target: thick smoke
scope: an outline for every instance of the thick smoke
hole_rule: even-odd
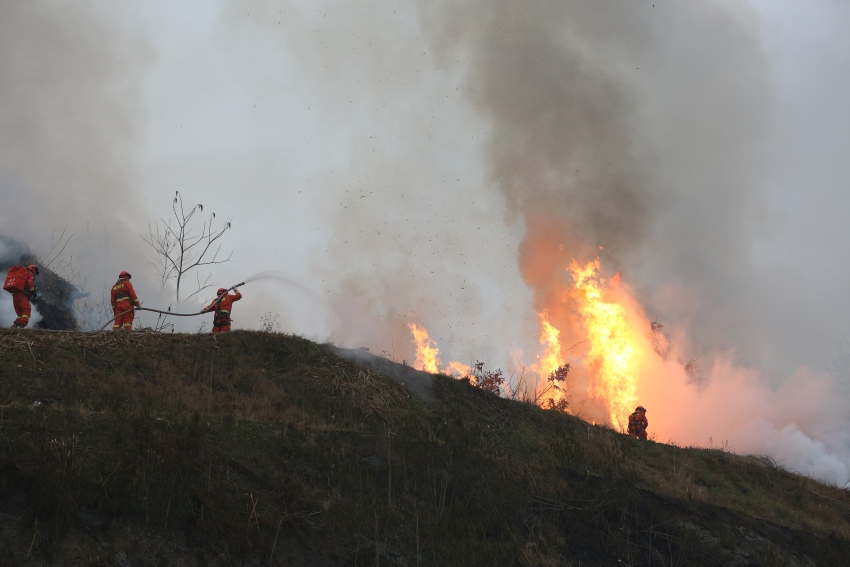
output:
[[[505,343],[513,346],[520,337],[534,345],[534,327],[522,328],[528,320],[527,294],[515,267],[516,243],[522,232],[520,224],[505,226],[503,200],[481,173],[486,157],[479,146],[489,133],[478,112],[459,92],[461,79],[436,66],[431,47],[420,36],[416,3],[390,4],[369,0],[360,2],[290,3],[282,5],[260,2],[227,7],[223,42],[253,46],[260,30],[264,48],[282,60],[283,76],[241,72],[239,78],[252,86],[259,108],[278,103],[274,97],[287,97],[300,112],[299,121],[282,120],[281,128],[301,144],[298,150],[321,162],[298,189],[312,196],[312,207],[321,212],[321,229],[298,232],[298,241],[320,241],[312,255],[313,285],[340,310],[358,314],[357,325],[330,325],[333,339],[349,346],[367,345],[398,360],[410,358],[411,340],[408,321],[426,322],[438,340],[450,339],[443,353],[473,364],[476,356],[491,361],[505,356]],[[254,61],[245,55],[241,68],[250,69]]]
[[[427,15],[436,50],[446,65],[459,59],[465,73],[464,89],[493,129],[488,143],[491,179],[505,194],[509,212],[525,217],[529,240],[535,241],[542,211],[562,220],[587,243],[612,246],[618,255],[628,255],[643,242],[651,226],[651,210],[655,205],[643,162],[637,112],[642,94],[625,66],[633,62],[641,65],[652,42],[650,24],[651,6],[640,3],[619,3],[616,10],[602,8],[587,2],[546,2],[527,5],[506,1],[469,3],[428,3]]]
[[[0,8],[0,173],[0,234],[22,241],[38,255],[45,259],[63,232],[71,240],[55,264],[71,282],[100,296],[100,289],[110,285],[120,270],[145,261],[138,251],[139,235],[148,215],[140,214],[134,153],[144,113],[138,102],[139,79],[150,54],[144,44],[127,31],[117,27],[115,13],[106,5],[53,2],[4,2]]]
[[[848,481],[849,456],[845,404],[835,402],[837,391],[831,379],[800,369],[773,391],[768,378],[789,376],[787,355],[760,319],[765,313],[752,253],[769,219],[764,197],[766,140],[774,100],[769,67],[752,12],[715,2],[617,2],[604,8],[583,1],[524,4],[505,2],[430,3],[423,11],[433,44],[444,65],[464,72],[463,88],[493,127],[488,143],[490,177],[505,197],[509,214],[521,217],[527,230],[518,251],[523,280],[534,290],[534,310],[546,313],[561,331],[562,350],[581,340],[583,332],[563,291],[569,259],[584,261],[599,253],[610,273],[619,269],[641,290],[656,290],[670,284],[655,300],[690,298],[677,305],[653,305],[649,293],[637,293],[647,306],[669,318],[679,337],[674,353],[685,360],[697,354],[707,368],[705,386],[697,389],[675,358],[642,369],[641,402],[656,408],[656,426],[673,441],[704,445],[712,442],[740,452],[768,453],[789,468],[841,485]],[[632,324],[648,328],[649,318],[635,305]]]
[[[706,382],[704,388],[695,388],[680,369],[672,365],[656,366],[646,369],[649,379],[643,381],[642,396],[655,401],[648,415],[657,439],[748,454],[769,455],[780,465],[790,470],[844,487],[850,479],[850,447],[846,441],[850,432],[846,417],[846,403],[832,379],[801,367],[777,389],[771,388],[757,369],[739,367],[730,356],[717,355],[706,361]]]
[[[184,151],[183,159],[163,160],[163,184],[176,178],[215,190],[224,178],[238,199],[219,198],[244,218],[253,260],[235,281],[261,269],[293,271],[341,317],[325,316],[306,301],[284,321],[284,330],[320,335],[410,360],[409,322],[425,323],[447,359],[503,365],[518,347],[526,359],[538,350],[536,312],[546,309],[561,329],[564,350],[584,339],[563,292],[568,262],[600,256],[608,276],[619,270],[638,300],[632,310],[638,327],[657,317],[674,335],[669,360],[647,362],[640,392],[659,439],[704,445],[727,443],[738,452],[768,452],[791,467],[839,483],[846,479],[843,413],[830,380],[796,365],[811,364],[812,338],[795,343],[790,309],[775,309],[780,300],[757,260],[777,227],[765,187],[766,142],[773,134],[775,84],[755,16],[740,3],[708,0],[637,2],[475,0],[391,3],[378,0],[310,2],[223,1],[218,29],[191,46],[193,66],[174,67],[161,99],[177,98],[163,131],[172,136],[184,114],[205,137],[191,152],[178,146],[191,137],[162,139],[165,153]],[[149,215],[137,216],[133,151],[144,116],[134,95],[148,56],[143,44],[83,8],[38,10],[22,4],[2,8],[0,49],[17,57],[0,57],[0,123],[2,230],[39,248],[53,228],[69,227],[84,272],[111,284],[118,271],[145,264],[137,246]],[[259,281],[244,291],[254,305],[271,305],[286,291]],[[709,379],[701,389],[691,384],[678,361],[698,358]],[[286,263],[297,256],[315,270],[306,275]],[[201,69],[194,91],[183,74]],[[783,404],[789,396],[804,397],[805,404]],[[185,21],[195,23],[193,9],[184,9]],[[736,400],[724,406],[724,391]]]
[[[601,256],[608,275],[620,270],[649,314],[637,305],[632,310],[638,328],[657,317],[674,333],[674,348],[667,362],[650,356],[640,391],[660,440],[730,447],[739,452],[770,453],[788,467],[838,484],[847,480],[842,406],[829,403],[834,389],[829,379],[793,367],[789,349],[763,321],[767,306],[754,256],[772,221],[766,197],[765,153],[775,101],[772,74],[755,17],[745,6],[716,2],[554,2],[520,3],[506,1],[421,2],[414,17],[366,1],[355,6],[332,3],[314,11],[290,9],[281,19],[255,3],[250,8],[310,63],[300,70],[327,93],[310,104],[321,109],[351,152],[346,161],[327,155],[332,170],[317,186],[343,188],[337,191],[322,189],[335,229],[324,256],[332,260],[325,284],[364,305],[373,333],[358,332],[369,345],[405,342],[406,320],[426,322],[447,358],[505,356],[519,344],[527,354],[535,349],[518,336],[536,336],[534,312],[547,311],[561,331],[564,351],[582,340],[584,334],[563,294],[568,262]],[[701,362],[708,382],[701,389],[692,384],[677,358]],[[518,290],[506,265],[490,257],[513,260],[532,297]],[[473,204],[487,202],[486,236],[480,239]],[[799,405],[781,403],[788,396],[800,396],[807,383],[822,384]],[[380,126],[356,119],[377,109],[384,111]],[[410,21],[418,22],[426,43],[411,33]]]
[[[554,308],[567,262],[600,254],[609,272],[619,270],[634,284],[645,303],[666,323],[684,326],[707,351],[741,347],[741,357],[754,365],[785,358],[759,331],[763,307],[751,266],[752,247],[764,224],[762,152],[772,105],[770,73],[753,15],[745,8],[713,2],[617,2],[602,8],[592,2],[433,2],[392,6],[366,1],[322,4],[248,2],[226,8],[226,42],[254,46],[258,23],[282,48],[268,50],[283,61],[288,75],[279,79],[255,73],[255,51],[246,48],[241,77],[252,86],[253,96],[288,96],[299,104],[310,132],[303,144],[322,157],[325,166],[304,185],[334,227],[316,260],[326,287],[376,316],[369,326],[335,337],[380,344],[382,349],[410,341],[405,323],[412,318],[425,322],[450,356],[505,361],[505,347],[534,348],[535,311]],[[686,314],[655,294],[668,283],[700,299]]]
[[[710,2],[615,2],[604,8],[586,1],[524,3],[504,2],[430,3],[424,12],[435,48],[447,66],[463,68],[465,90],[493,128],[488,142],[490,177],[506,197],[509,214],[523,218],[526,229],[518,260],[525,281],[535,292],[535,309],[553,308],[569,259],[587,260],[600,252],[610,272],[619,270],[645,290],[674,279],[695,290],[703,302],[694,315],[694,334],[708,348],[742,345],[749,355],[756,345],[747,333],[728,332],[729,317],[747,300],[748,250],[738,243],[751,243],[762,187],[760,151],[766,132],[766,109],[770,109],[769,70],[753,21],[745,11]]]

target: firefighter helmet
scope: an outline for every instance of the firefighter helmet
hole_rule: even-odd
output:
[[[35,275],[39,275],[39,270],[37,266],[33,264],[30,265],[26,267]]]
[[[646,409],[642,406],[638,406],[635,410],[636,414],[638,412],[646,412]]]
[[[217,291],[217,295],[219,296],[227,292],[228,290],[224,288],[219,288]]]
[[[119,278],[125,278],[129,279],[132,277],[130,273],[126,271],[122,271],[119,275]]]

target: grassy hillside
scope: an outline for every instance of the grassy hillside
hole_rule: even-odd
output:
[[[0,565],[200,566],[205,565],[401,565],[647,566],[651,565],[776,566],[843,565],[850,556],[850,494],[782,470],[767,459],[637,441],[567,415],[500,398],[451,378],[425,375],[364,353],[350,354],[294,336],[239,331],[229,335],[93,334],[3,331],[0,335]]]

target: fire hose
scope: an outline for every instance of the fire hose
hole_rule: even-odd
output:
[[[108,325],[124,315],[133,311],[147,311],[161,314],[169,316],[173,316],[188,317],[202,315],[209,312],[205,310],[195,313],[177,313],[138,306],[122,312],[104,323],[100,330],[103,331]],[[220,301],[228,292],[237,288],[245,284],[245,282],[241,282],[227,289],[223,293],[218,294],[215,301]]]

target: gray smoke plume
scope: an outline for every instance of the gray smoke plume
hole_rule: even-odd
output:
[[[138,82],[151,53],[134,34],[117,27],[111,7],[95,3],[69,4],[58,2],[3,2],[0,6],[0,203],[0,234],[24,242],[38,255],[48,254],[58,233],[73,237],[59,261],[64,264],[66,274],[75,284],[101,292],[125,266],[145,262],[138,250],[139,236],[148,215],[139,213],[139,202],[136,196],[135,146],[144,114],[138,102]]]
[[[776,114],[776,79],[757,18],[747,4],[722,0],[545,0],[538,2],[486,0],[274,2],[247,0],[216,3],[222,17],[211,24],[181,4],[179,21],[213,27],[160,44],[192,55],[159,76],[158,101],[161,176],[143,176],[165,194],[189,184],[216,192],[252,234],[233,249],[252,258],[228,283],[260,270],[293,270],[327,306],[323,311],[295,295],[287,329],[410,360],[409,322],[424,323],[448,360],[505,368],[518,349],[528,357],[539,351],[536,313],[548,308],[566,349],[585,337],[563,295],[569,261],[601,256],[607,276],[619,270],[649,314],[673,330],[671,359],[658,367],[681,383],[646,380],[659,406],[650,408],[660,432],[695,444],[747,432],[739,450],[784,453],[796,469],[843,482],[849,461],[842,404],[827,403],[842,392],[829,381],[810,393],[839,324],[804,313],[801,325],[798,300],[832,316],[830,296],[844,288],[837,276],[817,299],[819,264],[841,264],[814,256],[782,286],[786,247],[769,246],[779,233],[800,257],[817,245],[800,237],[824,224],[812,213],[808,228],[782,232],[766,172]],[[152,54],[146,42],[119,23],[133,20],[128,8],[105,2],[68,6],[47,2],[2,2],[0,18],[0,231],[43,256],[63,230],[73,237],[66,256],[73,283],[99,297],[123,268],[144,279],[146,260],[140,236],[157,216],[140,211],[137,151],[147,117],[139,95]],[[235,317],[244,326],[289,291],[268,286],[271,280],[252,284]],[[676,357],[699,359],[711,380],[702,392],[689,385]],[[196,108],[193,133],[174,140],[175,119]],[[781,405],[782,393],[805,398],[805,404]],[[285,264],[303,257],[311,275]],[[172,20],[155,32],[181,34]],[[739,403],[727,410],[721,406],[729,391]],[[148,9],[159,18],[170,8],[165,3]],[[800,199],[814,213],[823,206]],[[793,368],[807,364],[817,376]]]
[[[691,444],[728,441],[739,451],[779,454],[791,468],[840,484],[847,480],[848,452],[842,404],[829,403],[838,390],[828,377],[793,371],[796,365],[814,365],[826,350],[823,333],[795,327],[794,297],[783,296],[770,277],[776,265],[764,265],[764,253],[780,228],[768,184],[777,99],[776,79],[756,15],[747,4],[723,1],[611,1],[569,0],[533,2],[487,0],[387,3],[365,1],[320,4],[248,2],[226,8],[227,39],[250,45],[258,28],[279,41],[292,82],[255,79],[256,92],[311,86],[294,96],[313,136],[308,139],[324,166],[307,187],[334,227],[317,259],[325,291],[362,306],[363,324],[354,334],[374,351],[410,350],[406,321],[424,322],[447,360],[475,357],[500,366],[518,345],[526,354],[538,350],[535,312],[546,309],[561,327],[564,349],[584,338],[563,295],[568,262],[601,256],[607,276],[619,270],[649,314],[674,331],[671,359],[645,380],[658,433]],[[675,357],[700,359],[709,383],[702,391],[691,384]],[[780,404],[791,393],[806,403]],[[807,385],[826,383],[807,394]]]
[[[593,2],[578,0],[521,3],[506,1],[384,3],[367,0],[351,3],[247,2],[226,6],[221,26],[226,44],[242,46],[238,77],[259,101],[274,105],[274,97],[291,96],[309,127],[295,130],[324,162],[304,186],[333,228],[315,260],[328,291],[339,291],[375,319],[352,334],[383,348],[410,341],[405,321],[423,320],[457,356],[507,360],[505,350],[534,348],[535,311],[555,304],[570,259],[587,260],[600,253],[608,272],[621,271],[645,305],[667,325],[688,326],[695,343],[709,352],[737,347],[744,362],[758,364],[784,357],[784,348],[771,345],[759,322],[763,309],[752,267],[753,247],[768,221],[763,194],[764,145],[773,106],[771,72],[754,15],[746,6],[721,2]],[[285,79],[253,73],[259,29],[268,55],[281,58]],[[689,294],[700,300],[682,306],[681,296]],[[658,292],[673,284],[678,294]]]
[[[730,332],[729,319],[748,299],[748,244],[760,226],[757,211],[763,188],[761,153],[772,100],[767,63],[752,16],[746,9],[715,2],[615,2],[604,5],[580,0],[563,2],[433,2],[422,6],[426,27],[443,64],[464,73],[463,87],[493,129],[488,143],[491,181],[504,193],[509,214],[523,219],[526,231],[518,258],[525,282],[534,290],[536,309],[556,307],[567,263],[573,256],[583,262],[600,253],[610,273],[619,270],[640,289],[649,290],[672,280],[693,290],[703,303],[691,315],[695,340],[709,350],[739,345],[752,362],[761,362],[751,333]]]
[[[504,192],[510,213],[524,216],[529,230],[536,230],[536,216],[547,213],[568,223],[586,242],[615,246],[618,254],[627,255],[645,240],[654,203],[641,153],[642,139],[637,118],[641,102],[631,63],[641,65],[653,43],[647,10],[641,3],[619,3],[615,11],[585,2],[543,2],[527,5],[503,1],[497,2],[422,4],[428,32],[443,65],[462,65],[466,93],[493,128],[489,141],[491,179]]]
[[[332,221],[333,232],[317,260],[327,285],[377,316],[370,329],[357,329],[356,335],[386,347],[410,340],[404,323],[413,318],[441,328],[437,338],[460,355],[507,359],[504,345],[534,347],[521,337],[536,336],[533,310],[553,309],[570,259],[587,260],[600,253],[608,272],[620,271],[637,290],[643,303],[668,325],[688,326],[695,343],[708,351],[738,347],[744,362],[759,364],[785,356],[760,330],[761,305],[752,270],[752,247],[765,226],[763,155],[773,103],[770,66],[761,45],[757,21],[747,7],[717,2],[615,2],[604,5],[583,0],[525,3],[493,1],[408,3],[390,7],[378,2],[331,3],[305,9],[297,3],[252,2],[225,9],[226,41],[251,45],[259,24],[293,60],[290,73],[320,97],[298,92],[317,147],[328,147],[325,169],[306,186]],[[285,87],[244,73],[257,95]],[[700,298],[692,305],[680,306],[682,293]],[[658,294],[673,283],[680,295]]]

